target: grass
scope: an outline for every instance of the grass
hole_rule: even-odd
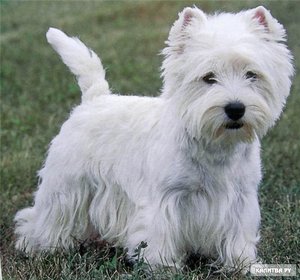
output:
[[[78,245],[76,249],[69,253],[59,252],[53,255],[29,258],[14,250],[13,217],[17,210],[26,206],[32,204],[32,194],[37,184],[36,171],[41,167],[48,145],[73,106],[80,102],[80,92],[73,77],[45,41],[45,33],[50,25],[60,28],[71,34],[77,35],[100,55],[106,68],[109,82],[115,92],[121,92],[126,94],[157,95],[162,85],[159,76],[159,69],[162,58],[157,55],[163,47],[168,31],[178,12],[185,6],[194,4],[189,1],[157,1],[103,2],[37,1],[25,2],[1,1],[1,134],[1,210],[0,225],[2,270],[4,279],[138,279],[145,278],[142,260],[135,266],[130,266],[124,259],[124,250],[113,248],[102,242]],[[260,201],[262,213],[261,241],[259,247],[259,254],[265,263],[282,263],[299,264],[300,207],[300,79],[297,75],[283,116],[274,129],[263,139],[262,148],[264,171],[264,180],[260,188]],[[299,70],[300,53],[299,38],[300,1],[203,1],[195,3],[207,12],[218,10],[235,11],[263,4],[271,10],[273,15],[287,27],[289,38],[288,43],[294,54],[296,70]],[[205,265],[205,260],[192,260],[185,270],[176,272],[166,269],[150,276],[156,279],[240,279],[240,275],[230,274],[213,274]]]

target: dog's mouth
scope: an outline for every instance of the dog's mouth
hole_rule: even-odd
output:
[[[242,128],[244,124],[240,122],[230,122],[226,124],[225,123],[225,128],[227,129],[236,130]]]
[[[241,141],[247,142],[251,142],[254,138],[255,136],[255,132],[254,127],[252,127],[250,123],[239,121],[226,121],[228,122],[223,123],[221,127],[215,131],[214,138],[218,138],[223,134],[227,136],[225,137],[233,137],[234,139],[238,139]]]

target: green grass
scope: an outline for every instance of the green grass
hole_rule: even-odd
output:
[[[49,143],[67,117],[71,108],[80,102],[80,92],[75,80],[45,40],[45,34],[49,26],[61,28],[70,34],[77,35],[100,55],[106,68],[109,82],[114,91],[126,94],[157,95],[162,85],[159,75],[159,69],[162,58],[158,54],[163,47],[170,27],[181,8],[194,3],[186,1],[174,1],[88,2],[52,1],[42,2],[23,2],[1,1],[1,131],[1,226],[0,230],[1,242],[1,260],[4,279],[140,279],[144,277],[142,261],[133,267],[127,264],[122,250],[112,248],[107,244],[96,242],[78,245],[72,252],[29,258],[14,250],[13,217],[17,210],[26,206],[32,204],[32,194],[37,184],[36,171],[41,167]],[[259,254],[265,263],[284,263],[299,264],[300,209],[300,79],[297,75],[294,81],[292,92],[283,115],[276,127],[263,139],[262,148],[264,171],[264,179],[260,189],[260,200],[262,212],[261,241],[259,247]],[[296,1],[203,1],[195,3],[207,12],[218,10],[235,11],[263,4],[271,10],[273,15],[287,27],[289,38],[288,43],[294,54],[296,70],[299,70],[300,52],[299,37],[300,2]],[[221,278],[240,279],[239,275],[212,274],[205,264],[205,260],[197,260],[183,271],[174,272],[169,269],[157,272],[155,279],[217,279]]]

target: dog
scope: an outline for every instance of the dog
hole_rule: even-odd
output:
[[[258,187],[261,180],[260,140],[279,118],[290,91],[293,74],[293,58],[285,43],[287,35],[284,28],[263,6],[235,13],[208,15],[196,7],[187,7],[181,12],[171,29],[163,51],[164,59],[162,66],[163,87],[159,97],[124,96],[112,94],[105,78],[105,71],[98,56],[78,39],[69,37],[58,29],[50,28],[46,35],[48,41],[77,78],[82,94],[82,103],[72,111],[68,120],[63,124],[59,133],[52,141],[43,167],[38,174],[40,179],[33,206],[20,211],[15,215],[17,241],[16,248],[31,254],[60,248],[67,249],[74,247],[75,240],[85,240],[98,234],[109,243],[127,248],[129,258],[133,258],[135,250],[142,241],[148,243],[142,255],[151,266],[171,265],[181,267],[189,253],[197,253],[214,259],[226,268],[247,267],[257,260],[257,243],[259,239],[260,213],[258,198]]]

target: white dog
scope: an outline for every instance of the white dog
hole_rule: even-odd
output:
[[[248,265],[256,260],[256,245],[259,239],[260,211],[258,201],[258,186],[261,180],[260,139],[279,117],[290,90],[293,72],[292,57],[285,44],[285,29],[265,8],[260,7],[235,14],[223,13],[210,16],[195,7],[184,9],[170,31],[167,46],[163,51],[165,59],[162,65],[164,84],[161,96],[156,98],[131,96],[120,96],[111,94],[100,59],[78,39],[69,37],[57,29],[50,28],[47,34],[48,41],[59,54],[64,62],[77,77],[82,93],[82,103],[74,109],[51,144],[44,166],[39,173],[40,182],[33,207],[21,210],[15,217],[18,238],[16,247],[30,253],[58,248],[68,249],[74,245],[74,240],[83,240],[97,233],[105,240],[115,245],[126,247],[131,257],[141,241],[148,242],[143,256],[152,265],[182,265],[188,253],[194,252],[215,258],[226,267]]]

